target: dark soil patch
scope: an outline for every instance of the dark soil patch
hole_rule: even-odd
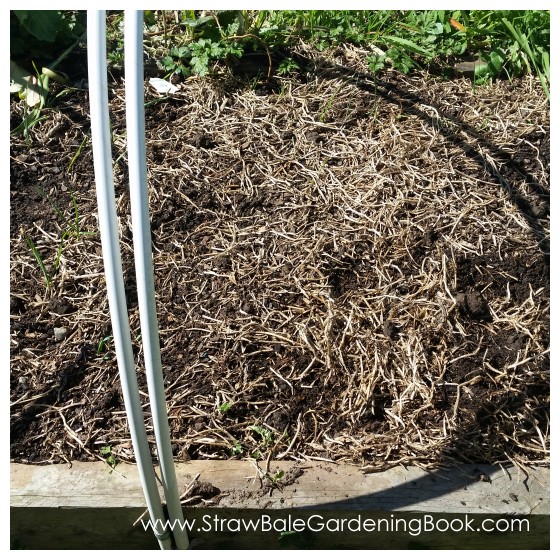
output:
[[[305,80],[285,79],[263,95],[225,79],[187,82],[174,98],[147,106],[146,121],[154,263],[163,365],[173,444],[177,458],[322,458],[374,465],[417,463],[425,466],[459,461],[547,464],[549,423],[549,106],[534,79],[474,88],[465,80],[444,82],[426,75],[369,77],[357,52],[346,50],[344,67],[313,54],[314,68]],[[89,129],[87,94],[77,93],[64,99],[32,133],[31,145],[14,138],[11,145],[11,459],[39,463],[101,458],[101,448],[109,444],[116,459],[131,460],[132,454],[119,385],[101,257],[91,149],[88,143],[74,159]],[[117,203],[123,244],[123,266],[134,348],[142,372],[127,181],[123,94],[121,84],[113,84],[111,98]],[[50,271],[62,241],[60,264],[49,289],[23,235],[31,237]]]

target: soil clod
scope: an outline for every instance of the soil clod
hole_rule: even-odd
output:
[[[478,290],[470,289],[465,293],[457,293],[456,300],[461,310],[465,315],[474,320],[489,322],[492,320],[492,317],[489,305],[482,294]]]

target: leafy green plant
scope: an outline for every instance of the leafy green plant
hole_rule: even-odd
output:
[[[257,433],[261,438],[261,443],[266,447],[270,447],[275,444],[275,439],[273,433],[268,429],[257,425],[253,425],[248,428]]]
[[[381,23],[381,26],[371,32],[372,40],[375,46],[374,54],[368,58],[368,64],[373,72],[389,65],[405,73],[440,58],[444,58],[451,55],[460,55],[466,50],[466,40],[461,41],[456,38],[457,31],[450,23],[453,17],[458,17],[458,12],[448,12],[441,10],[421,11],[389,12]]]
[[[284,477],[285,473],[283,470],[279,469],[272,475],[268,472],[268,476],[271,481],[276,484],[280,482],[283,477]]]
[[[161,62],[168,75],[175,73],[186,77],[196,74],[203,77],[209,73],[212,63],[220,60],[224,60],[231,56],[238,56],[242,55],[243,51],[242,47],[235,43],[230,43],[223,41],[215,41],[209,38],[201,38],[194,42],[188,45],[174,48],[169,51],[169,55],[161,59]]]
[[[236,442],[227,452],[229,456],[234,457],[239,457],[243,455],[244,451],[243,447],[240,442]]]
[[[108,354],[108,343],[113,339],[113,335],[109,335],[102,338],[99,342],[97,346],[96,353],[97,355],[103,354],[103,359],[105,360],[109,359]]]
[[[223,414],[225,415],[230,410],[233,405],[233,403],[231,402],[223,402],[219,407],[219,411]]]
[[[299,65],[294,59],[290,57],[285,57],[280,63],[278,69],[278,74],[283,75],[288,75],[294,72],[299,70]]]
[[[550,13],[542,10],[479,11],[475,10],[451,11],[440,10],[422,11],[393,12],[379,29],[372,34],[373,42],[379,49],[367,60],[372,71],[377,71],[387,65],[391,65],[405,73],[416,66],[435,61],[444,66],[447,58],[468,56],[478,60],[474,68],[475,82],[487,81],[500,75],[517,76],[526,73],[534,73],[538,75],[545,92],[549,95],[550,73]]]
[[[119,67],[123,67],[124,63],[124,12],[120,11],[111,12],[107,12],[106,25],[107,54],[108,66]],[[150,18],[149,16],[145,16],[146,24],[147,24]]]
[[[173,46],[162,60],[164,66],[169,73],[206,75],[214,63],[234,61],[248,51],[265,48],[268,52],[278,48],[283,54],[303,39],[320,49],[343,43],[352,43],[368,47],[372,52],[367,61],[372,72],[376,72],[388,66],[403,72],[418,68],[451,69],[457,60],[476,60],[474,76],[477,82],[492,79],[500,75],[513,76],[529,72],[536,73],[548,94],[550,79],[550,13],[542,10],[508,11],[486,10],[263,10],[231,10],[211,12],[182,12],[181,24],[189,33],[181,38],[182,44]],[[278,75],[287,75],[298,69],[297,62],[290,56],[284,56],[278,67]]]
[[[53,97],[49,97],[49,81],[67,84],[68,76],[63,72],[58,72],[54,69],[73,51],[79,42],[85,38],[85,12],[67,12],[48,10],[12,10],[10,14],[11,35],[10,54],[10,92],[18,94],[23,103],[23,115],[22,122],[12,132],[16,134],[24,133],[25,139],[29,139],[30,130],[38,123],[44,119],[44,109],[53,104],[56,99],[67,93],[68,89],[63,90]]]
[[[482,65],[479,79],[492,78],[504,73],[509,76],[517,76],[527,73],[536,73],[539,77],[544,90],[549,95],[550,14],[546,11],[540,10],[478,11],[460,11],[456,16],[459,21],[454,22],[458,36],[462,36],[468,52],[478,55],[487,66]]]
[[[195,74],[203,77],[208,74],[213,64],[218,61],[226,61],[232,57],[240,57],[244,51],[242,40],[246,37],[237,35],[238,31],[244,30],[244,19],[240,11],[218,11],[208,15],[194,17],[194,12],[182,12],[186,16],[181,23],[189,30],[190,43],[172,47],[166,56],[162,57],[160,61],[168,76],[174,73],[187,77]]]
[[[55,59],[61,52],[81,38],[85,32],[86,24],[86,11],[25,10],[10,10],[10,59],[23,63],[33,60],[38,60],[45,62]]]
[[[111,51],[107,53],[107,58],[111,66],[124,66],[124,47],[116,48],[111,50]]]
[[[21,123],[10,132],[14,134],[22,133],[28,141],[30,131],[35,125],[45,119],[44,109],[53,106],[57,100],[70,92],[72,88],[62,88],[55,95],[50,94],[49,85],[51,80],[60,84],[67,84],[68,76],[60,72],[56,72],[51,68],[45,67],[39,72],[34,62],[35,75],[24,75],[27,73],[11,61],[11,77],[10,92],[18,94],[23,103],[23,118]],[[51,65],[56,66],[56,62]]]
[[[112,447],[111,445],[107,445],[100,448],[100,453],[103,457],[108,465],[113,468],[117,465],[118,461],[112,452]]]
[[[202,38],[190,45],[191,51],[190,65],[194,73],[200,76],[208,74],[211,62],[223,58],[225,54],[226,49],[222,46],[220,42],[216,42],[212,39],[208,38]]]
[[[192,73],[189,67],[189,63],[191,56],[191,52],[190,48],[186,46],[172,48],[167,56],[161,59],[161,63],[166,72],[168,77],[172,74],[178,74],[188,78]]]
[[[288,44],[302,38],[312,43],[321,50],[333,45],[343,42],[363,44],[369,40],[374,30],[380,28],[389,16],[390,12],[381,10],[377,11],[321,10],[304,10],[300,11],[280,10],[278,11],[270,11],[266,14],[265,23],[261,24],[261,33],[271,39],[276,44]]]
[[[11,132],[15,134],[23,134],[26,139],[29,139],[30,130],[38,123],[47,117],[43,114],[43,110],[47,105],[47,101],[49,81],[48,74],[40,73],[35,66],[35,76],[21,76],[21,70],[16,70],[12,75],[11,92],[18,94],[23,103],[23,117],[22,122]]]

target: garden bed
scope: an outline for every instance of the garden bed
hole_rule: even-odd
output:
[[[433,467],[459,462],[513,463],[522,468],[548,464],[549,398],[549,102],[533,77],[475,87],[468,80],[444,81],[427,74],[368,73],[359,49],[340,47],[327,53],[303,53],[307,62],[295,76],[250,85],[235,77],[187,80],[176,94],[164,99],[147,92],[146,128],[155,278],[163,367],[173,446],[177,459],[307,459],[348,462],[375,470],[399,464]],[[30,143],[11,138],[11,460],[40,464],[103,459],[133,461],[113,346],[99,237],[91,150],[87,93],[78,91],[62,100],[32,132]],[[110,87],[116,190],[123,247],[123,261],[134,348],[142,372],[127,179],[123,84],[117,78]],[[46,268],[47,283],[28,242],[32,239]],[[143,402],[147,405],[145,379],[140,375]],[[60,246],[60,262],[50,278]]]

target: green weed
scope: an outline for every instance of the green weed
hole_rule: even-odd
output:
[[[180,44],[170,48],[167,55],[161,58],[160,62],[168,75],[177,74],[187,77],[195,74],[203,77],[209,73],[213,64],[219,61],[225,61],[242,55],[244,51],[242,42],[246,37],[236,34],[244,31],[244,19],[241,11],[217,11],[209,15],[194,17],[194,12],[183,12],[183,18],[182,24],[189,32],[182,40],[191,40],[186,44]]]
[[[82,151],[85,146],[89,141],[89,136],[85,135],[84,136],[84,137],[78,148],[78,149],[72,158],[67,168],[67,172],[69,172],[80,155]]]
[[[117,465],[118,461],[116,458],[112,453],[112,449],[111,445],[107,445],[100,448],[100,453],[103,457],[108,465],[112,468],[113,468]]]
[[[281,481],[285,474],[284,470],[278,469],[275,473],[271,475],[269,472],[268,476],[269,478],[274,484],[278,484]]]
[[[96,353],[98,355],[104,354],[102,355],[103,360],[109,360],[108,343],[113,339],[113,335],[108,335],[110,336],[103,337],[99,342],[97,346]]]
[[[299,70],[299,65],[292,57],[287,57],[281,61],[278,68],[278,75],[288,75],[294,72]]]
[[[201,12],[192,10],[170,11],[148,11],[144,12],[146,25],[151,37],[147,45],[169,75],[175,73],[185,76],[207,75],[216,63],[230,63],[247,52],[259,49],[291,48],[303,39],[320,50],[346,42],[371,48],[373,53],[368,60],[371,70],[375,72],[388,65],[404,72],[433,63],[444,67],[448,58],[467,56],[483,60],[477,80],[491,79],[501,74],[512,76],[532,72],[538,75],[545,91],[549,92],[550,78],[550,12],[545,10],[222,10]],[[85,20],[83,12],[22,11],[11,11],[12,55],[29,60],[41,54],[41,41],[67,45],[80,38]],[[123,49],[122,12],[108,12],[108,59],[121,64]],[[289,57],[280,63],[279,74],[284,76],[297,69],[297,63]],[[28,130],[38,119],[41,111],[29,110],[22,130]]]
[[[230,457],[240,457],[243,455],[244,451],[242,444],[240,442],[236,442],[227,452]]]
[[[253,431],[259,435],[261,439],[261,444],[265,447],[270,447],[274,445],[275,441],[274,434],[268,429],[261,426],[256,425],[253,425],[248,428]]]
[[[541,41],[537,42],[529,40],[533,36],[535,30],[539,31],[539,27],[529,30],[529,36],[520,28],[506,18],[502,18],[502,22],[509,32],[514,40],[513,44],[510,46],[509,59],[514,67],[517,63],[517,69],[519,73],[523,73],[519,65],[524,65],[530,74],[533,69],[539,77],[542,86],[548,97],[550,97],[549,85],[550,83],[550,67],[549,52],[545,48]]]
[[[229,402],[223,402],[219,407],[219,411],[223,414],[225,415],[230,410],[233,405],[233,403]]]
[[[289,44],[300,38],[308,40],[321,49],[344,42],[368,46],[375,52],[368,59],[369,68],[375,72],[389,65],[405,73],[432,63],[444,67],[448,58],[467,56],[474,58],[480,57],[483,62],[476,77],[480,81],[494,78],[503,73],[510,76],[532,73],[538,74],[545,92],[549,95],[550,73],[550,12],[543,10],[477,10],[402,10],[354,11],[310,10],[306,11],[269,11],[260,18],[266,22],[261,29],[261,35],[272,44]]]

